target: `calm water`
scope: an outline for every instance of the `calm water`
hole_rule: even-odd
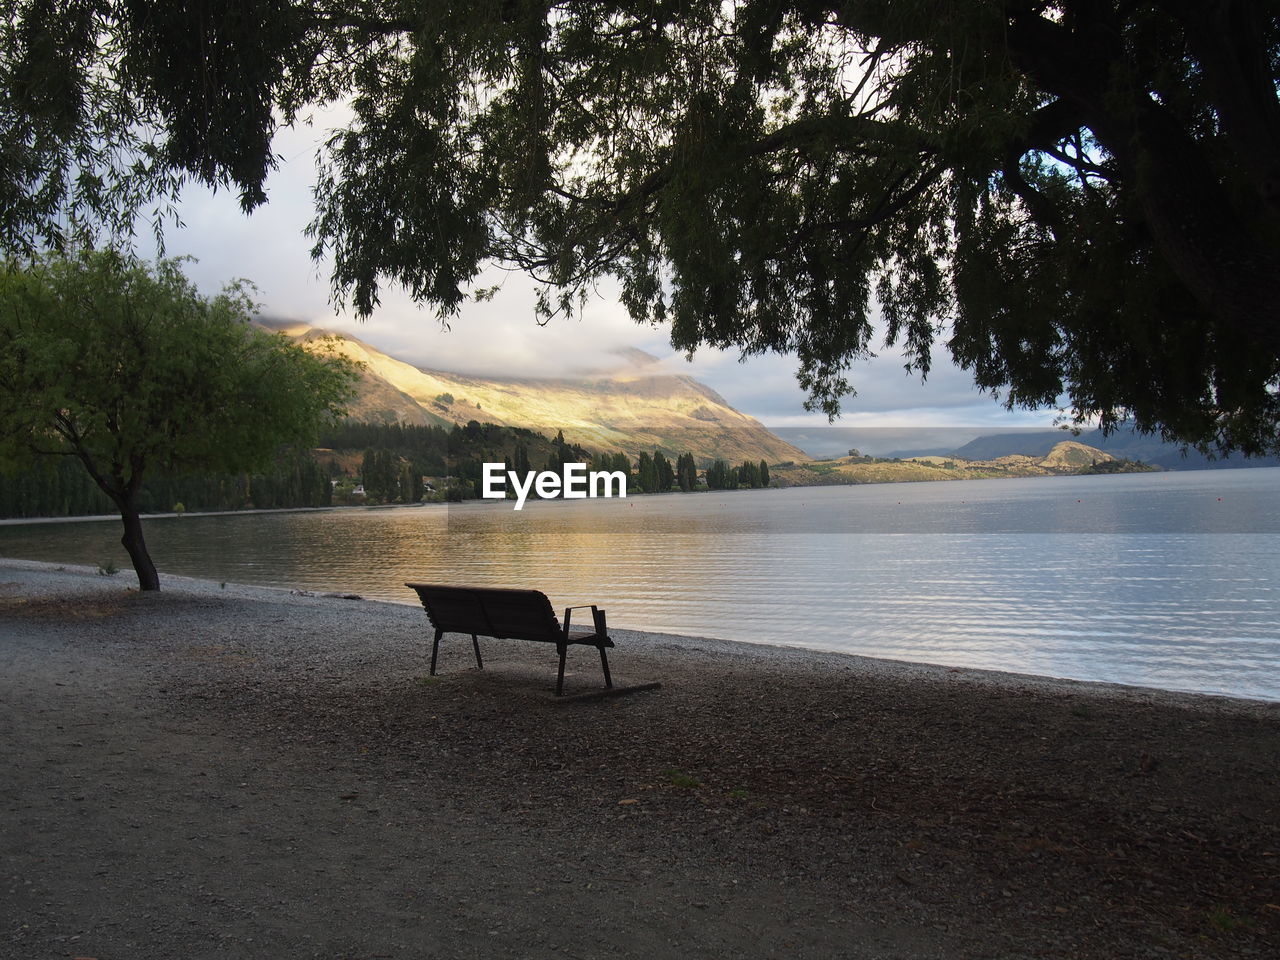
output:
[[[615,626],[845,651],[876,656],[1274,699],[1280,695],[1280,468],[1122,476],[950,482],[635,497],[627,500],[530,503],[518,514],[506,503],[154,519],[146,522],[149,545],[161,571],[235,582],[353,591],[366,596],[412,602],[403,580],[531,586],[546,591],[556,606],[599,601]],[[0,525],[0,555],[89,564],[111,560],[128,572],[116,521]]]

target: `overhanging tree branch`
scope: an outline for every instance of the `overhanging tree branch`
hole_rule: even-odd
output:
[[[1280,374],[1280,113],[1276,93],[1280,22],[1262,0],[1061,0],[724,3],[708,0],[644,7],[621,3],[422,5],[314,3],[258,5],[253,14],[281,29],[208,31],[180,4],[142,23],[132,3],[95,4],[94,44],[49,44],[70,92],[85,94],[83,113],[49,112],[27,93],[0,85],[0,140],[12,162],[0,175],[0,243],[29,250],[64,237],[66,208],[97,224],[126,225],[151,197],[173,194],[188,176],[242,188],[250,206],[270,164],[269,132],[310,105],[349,100],[358,118],[330,144],[313,230],[316,256],[332,253],[335,292],[371,312],[382,282],[401,282],[416,299],[452,313],[485,263],[527,269],[561,290],[554,303],[569,303],[597,278],[616,275],[637,321],[671,321],[674,342],[796,352],[802,382],[822,408],[836,410],[851,362],[865,355],[875,287],[920,345],[942,316],[957,319],[952,355],[1005,396],[1072,403],[1079,417],[1134,417],[1138,425],[1222,449],[1276,447]],[[60,37],[69,25],[59,5],[12,0],[35,36]],[[129,179],[116,167],[126,157],[145,157],[146,170]],[[20,131],[57,132],[37,146]],[[209,49],[183,59],[194,36]]]

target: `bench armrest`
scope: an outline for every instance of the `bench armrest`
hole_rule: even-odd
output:
[[[605,611],[593,604],[570,606],[565,609],[563,629],[566,636],[568,635],[571,621],[572,611],[589,608],[592,612],[594,628],[597,634],[607,635]]]

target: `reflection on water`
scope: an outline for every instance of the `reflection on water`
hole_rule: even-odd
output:
[[[366,596],[413,602],[404,580],[532,586],[545,591],[557,606],[599,601],[618,627],[803,646],[878,656],[1280,699],[1279,469],[1226,472],[774,490],[530,504],[518,514],[505,504],[165,518],[147,521],[147,538],[161,570],[216,580],[358,592]],[[115,521],[0,526],[0,555],[91,564],[110,559],[127,571]]]

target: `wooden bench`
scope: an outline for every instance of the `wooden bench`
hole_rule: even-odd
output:
[[[559,668],[555,695],[562,696],[567,649],[569,645],[589,645],[599,648],[606,688],[612,689],[613,685],[605,649],[616,646],[607,634],[605,611],[592,604],[566,608],[562,627],[547,596],[540,591],[489,587],[465,587],[416,583],[405,584],[416,591],[435,631],[429,674],[435,676],[439,642],[444,633],[471,634],[478,668],[484,669],[477,636],[545,642],[556,645],[559,657]],[[594,630],[573,630],[570,625],[573,611],[589,607],[592,612]]]

